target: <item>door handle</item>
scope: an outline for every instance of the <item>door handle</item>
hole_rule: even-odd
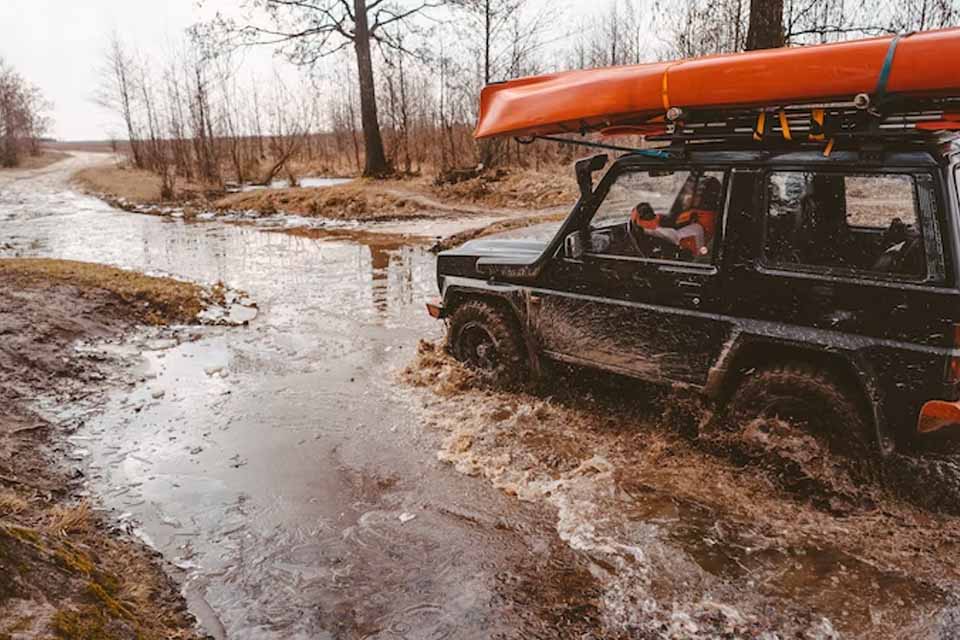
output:
[[[845,309],[837,309],[825,315],[825,319],[831,328],[842,329],[848,328],[852,324],[856,322],[858,317],[854,311]]]
[[[678,287],[688,289],[697,290],[702,288],[702,283],[697,281],[689,280],[678,280],[676,283]]]

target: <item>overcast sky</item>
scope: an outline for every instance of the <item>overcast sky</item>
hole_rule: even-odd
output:
[[[115,27],[127,41],[139,43],[145,51],[164,51],[170,41],[196,20],[212,13],[209,9],[198,10],[195,0],[0,0],[0,56],[41,89],[55,104],[55,136],[64,140],[104,139],[113,119],[91,101],[98,80],[97,71],[110,33]],[[230,1],[210,2],[206,5],[230,5]]]
[[[93,102],[93,97],[99,82],[98,72],[111,33],[116,30],[126,44],[132,44],[148,55],[161,60],[190,24],[212,17],[218,10],[228,13],[235,12],[241,0],[203,0],[202,8],[196,0],[0,0],[0,57],[41,89],[46,97],[54,102],[54,137],[65,140],[105,139],[112,133],[123,135],[114,117]],[[567,19],[607,4],[613,0],[531,0],[534,5],[542,2],[564,10]],[[277,62],[266,48],[244,56],[246,63],[254,69],[265,69]]]

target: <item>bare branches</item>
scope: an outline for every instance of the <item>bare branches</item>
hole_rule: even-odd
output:
[[[38,88],[31,84],[0,59],[0,166],[10,167],[16,166],[25,154],[38,154],[40,138],[45,134],[51,124],[51,119],[44,113],[51,107]]]

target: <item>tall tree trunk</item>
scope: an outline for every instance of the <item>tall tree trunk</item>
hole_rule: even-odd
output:
[[[387,175],[390,171],[385,153],[378,120],[374,79],[370,46],[370,37],[366,4],[366,0],[354,0],[355,26],[354,44],[357,58],[359,80],[361,121],[364,135],[365,153],[365,167],[362,175],[369,177],[377,177]]]
[[[484,85],[490,84],[491,78],[491,58],[492,24],[493,17],[491,3],[492,0],[484,0]],[[485,168],[490,168],[496,165],[499,160],[497,147],[493,139],[486,139],[478,142],[479,162]]]
[[[746,49],[751,50],[765,49],[783,47],[785,43],[783,20],[783,0],[751,0],[750,9],[749,26]]]
[[[485,36],[484,49],[484,84],[489,84],[491,80],[491,47],[492,27],[491,0],[485,0],[484,7],[484,22]]]

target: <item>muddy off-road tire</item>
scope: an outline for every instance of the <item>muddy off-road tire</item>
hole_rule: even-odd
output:
[[[488,381],[498,385],[511,386],[526,381],[529,371],[526,345],[516,318],[484,300],[467,301],[455,309],[450,319],[447,336],[447,348],[454,357],[479,372]]]
[[[859,453],[869,446],[870,440],[867,421],[857,394],[828,371],[803,363],[764,366],[744,377],[725,408],[724,422],[735,429],[757,418],[780,418],[806,430],[824,441],[836,452]]]

